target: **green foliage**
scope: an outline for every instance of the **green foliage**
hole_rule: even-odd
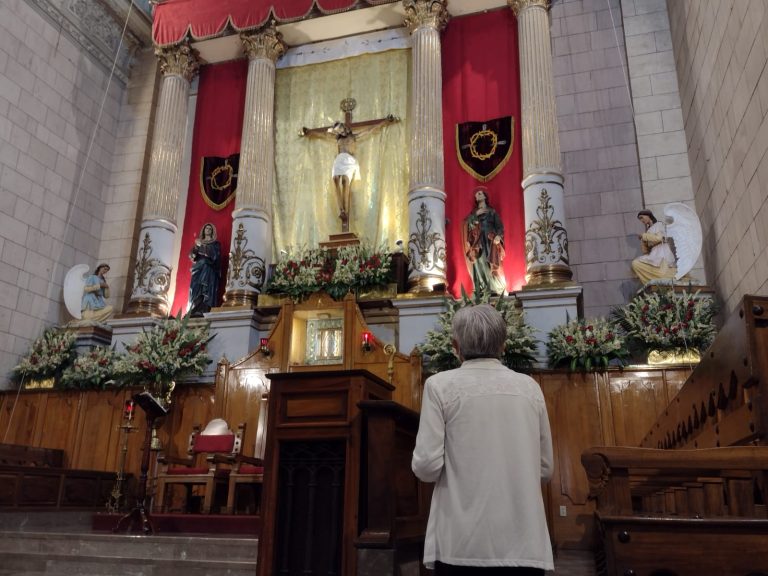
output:
[[[76,356],[75,345],[75,335],[72,331],[55,328],[49,328],[38,338],[32,344],[28,353],[15,368],[13,379],[17,382],[27,378],[42,379],[53,377],[58,378],[65,369],[72,364]]]
[[[439,315],[437,328],[427,333],[425,342],[418,347],[420,352],[426,357],[426,367],[428,372],[435,373],[459,367],[461,363],[453,348],[452,341],[452,324],[455,313],[463,307],[481,304],[492,304],[503,316],[507,324],[507,336],[505,350],[501,360],[505,366],[518,370],[528,369],[533,365],[536,340],[533,336],[533,329],[525,323],[522,312],[515,307],[514,301],[498,298],[493,303],[490,291],[477,287],[471,299],[462,288],[461,298],[457,300],[450,298],[445,299],[446,311]]]
[[[366,291],[388,284],[390,280],[391,255],[383,246],[375,249],[368,245],[362,244],[358,246],[347,246],[339,248],[335,252],[325,249],[303,249],[294,254],[284,255],[279,259],[266,291],[271,294],[286,294],[297,302],[314,292],[322,290],[328,293],[333,299],[341,299],[349,292]]]
[[[172,317],[163,320],[151,329],[141,333],[133,344],[127,346],[125,354],[119,357],[115,365],[115,377],[121,384],[154,385],[167,386],[179,377],[189,374],[201,374],[210,362],[207,352],[207,344],[213,338],[206,323],[190,325],[190,317],[180,315],[176,318]]]
[[[59,387],[66,389],[104,389],[115,383],[113,379],[116,369],[115,364],[119,355],[110,347],[95,347],[87,352],[76,357],[73,363],[64,369],[59,380]]]
[[[711,297],[701,297],[698,291],[692,294],[687,291],[676,292],[672,289],[643,293],[638,295],[626,305],[613,309],[612,315],[631,342],[645,351],[654,349],[661,350],[682,350],[695,349],[701,351],[707,348],[714,338],[716,329],[713,318],[717,311],[716,305]]]
[[[611,322],[601,318],[586,321],[577,319],[556,327],[549,333],[547,347],[550,366],[555,367],[565,366],[571,371],[581,370],[586,371],[594,371],[607,368],[612,361],[616,360],[621,363],[628,354],[624,338],[618,332],[615,325]]]

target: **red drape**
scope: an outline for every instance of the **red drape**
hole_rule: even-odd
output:
[[[165,46],[180,42],[189,33],[193,38],[198,40],[217,36],[223,32],[228,23],[237,31],[255,29],[265,24],[269,19],[274,18],[278,23],[296,21],[308,16],[315,7],[321,14],[330,14],[347,11],[355,7],[357,0],[168,0],[154,7],[153,30],[153,38],[156,45]],[[374,5],[392,2],[397,0],[366,0],[366,4]]]
[[[442,42],[443,58],[443,108],[446,203],[448,262],[448,282],[450,291],[456,296],[460,294],[462,284],[470,294],[472,283],[463,252],[461,232],[462,222],[474,207],[473,190],[477,185],[488,187],[490,204],[499,214],[504,224],[506,257],[503,263],[508,290],[518,290],[524,282],[525,271],[523,195],[521,186],[522,174],[522,162],[520,116],[519,64],[516,20],[511,10],[506,9],[454,19],[447,28]],[[487,120],[510,115],[514,116],[514,135],[512,156],[504,168],[492,179],[485,183],[478,182],[460,166],[457,156],[455,137],[456,123]]]
[[[201,172],[202,158],[208,156],[227,157],[240,151],[248,63],[246,59],[221,64],[204,66],[200,72],[192,148],[188,194],[182,234],[180,258],[177,267],[176,287],[172,310],[174,315],[180,310],[185,313],[187,307],[191,264],[189,254],[196,238],[205,223],[212,222],[216,228],[222,254],[222,270],[220,282],[220,296],[225,288],[234,201],[221,210],[215,210],[206,204],[201,191]]]

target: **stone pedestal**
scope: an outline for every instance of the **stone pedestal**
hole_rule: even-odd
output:
[[[74,345],[78,355],[85,353],[96,347],[107,347],[111,346],[113,332],[111,327],[106,324],[92,324],[94,325],[79,326],[74,329],[76,340]]]
[[[537,331],[534,336],[540,341],[534,354],[536,361],[535,368],[547,367],[547,350],[546,346],[548,333],[557,326],[578,318],[582,317],[582,287],[577,285],[552,289],[532,289],[515,292],[515,296],[522,304],[526,323]]]
[[[438,315],[445,311],[445,300],[443,294],[441,296],[406,298],[394,300],[393,305],[399,312],[399,338],[396,344],[398,351],[408,354],[418,345],[425,341],[427,332],[438,327]]]
[[[206,320],[210,322],[210,332],[216,336],[208,343],[208,352],[212,362],[208,367],[204,375],[210,374],[213,378],[216,365],[224,355],[232,363],[236,362],[244,357],[257,348],[262,334],[266,337],[268,330],[260,331],[260,317],[257,311],[249,307],[239,307],[237,308],[217,308],[205,314]]]

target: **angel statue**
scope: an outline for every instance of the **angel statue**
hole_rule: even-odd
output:
[[[636,215],[645,227],[645,232],[639,236],[641,247],[643,254],[633,260],[631,264],[633,272],[645,284],[658,280],[677,281],[690,278],[688,274],[695,264],[701,250],[702,242],[702,233],[699,219],[692,209],[681,203],[671,203],[664,207],[664,222],[658,221],[650,210],[642,210]]]
[[[106,279],[106,275],[110,269],[109,265],[101,262],[91,274],[87,274],[88,266],[84,264],[77,265],[68,271],[64,281],[64,298],[67,309],[75,319],[71,324],[76,325],[101,323],[112,315],[113,307],[105,302],[109,296],[109,286]]]

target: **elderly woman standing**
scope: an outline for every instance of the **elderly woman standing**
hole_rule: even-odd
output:
[[[506,337],[506,325],[501,314],[488,304],[460,309],[455,315],[452,328],[454,348],[462,362],[461,367],[432,376],[426,381],[419,428],[412,463],[413,472],[424,482],[435,482],[425,542],[424,562],[427,567],[435,568],[435,576],[490,573],[500,575],[542,575],[554,565],[541,488],[541,483],[550,479],[553,472],[553,452],[550,428],[544,397],[539,386],[531,377],[507,369],[500,361]]]

